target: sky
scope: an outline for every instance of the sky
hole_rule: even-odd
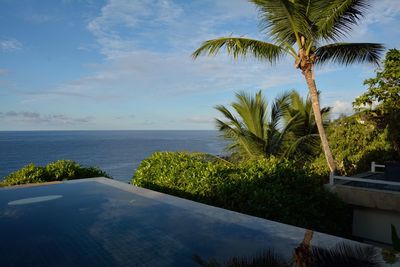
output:
[[[294,68],[293,59],[287,58],[274,65],[249,59],[234,60],[223,53],[216,57],[202,57],[194,61],[190,55],[205,40],[227,36],[243,36],[269,41],[269,36],[260,31],[257,8],[245,0],[111,0],[107,1],[91,0],[48,0],[28,1],[0,0],[0,88],[0,130],[157,130],[161,129],[180,130],[190,129],[201,130],[215,129],[214,118],[220,116],[214,108],[218,104],[229,105],[235,98],[235,92],[244,91],[252,94],[261,89],[270,102],[282,92],[297,89],[303,96],[307,96],[307,88],[300,71]],[[352,101],[367,89],[363,84],[364,80],[374,76],[375,65],[364,64],[347,67],[336,65],[327,65],[316,70],[317,87],[321,92],[321,105],[334,107],[332,117],[352,112]],[[400,48],[400,0],[375,0],[365,18],[344,41],[382,43],[388,48]]]

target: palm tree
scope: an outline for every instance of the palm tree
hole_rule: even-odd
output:
[[[314,66],[332,62],[346,65],[358,62],[368,62],[379,64],[379,57],[384,48],[382,44],[366,43],[348,43],[338,42],[342,37],[346,36],[353,26],[357,24],[369,5],[370,0],[248,0],[257,6],[260,12],[262,30],[271,36],[273,43],[239,37],[227,37],[210,40],[205,42],[192,54],[195,59],[201,54],[216,55],[225,46],[229,54],[236,58],[240,56],[252,56],[259,60],[266,61],[273,63],[285,55],[293,56],[295,63],[295,67],[301,70],[307,84],[311,98],[315,119],[324,153],[331,172],[336,172],[336,165],[330,149],[323,125],[317,90],[314,78]]]
[[[280,156],[306,158],[311,155],[315,155],[319,151],[318,133],[312,111],[310,98],[304,101],[294,89],[293,91],[285,93],[275,99],[269,112],[268,105],[266,100],[260,91],[253,97],[243,92],[236,93],[236,101],[230,105],[238,116],[236,116],[226,107],[222,105],[216,106],[216,109],[224,116],[225,120],[216,119],[217,126],[225,138],[232,141],[228,146],[228,150],[234,151],[235,156],[250,158],[255,157]],[[322,111],[324,118],[328,113],[330,108],[323,108]]]
[[[216,123],[218,128],[223,134],[225,138],[232,141],[228,146],[228,150],[235,151],[235,155],[250,157],[260,157],[281,154],[283,147],[283,142],[290,128],[290,122],[280,129],[279,128],[283,117],[288,105],[289,94],[285,94],[275,99],[269,115],[267,102],[260,91],[253,97],[244,92],[240,92],[236,94],[237,101],[232,103],[231,105],[240,118],[238,118],[232,113],[225,106],[221,105],[215,107],[225,117],[226,122],[216,118]]]
[[[285,144],[289,146],[285,149],[285,156],[289,157],[292,156],[304,159],[309,159],[320,153],[320,143],[318,139],[318,130],[313,112],[311,99],[308,95],[306,99],[303,99],[297,91],[293,90],[289,93],[289,104],[283,119],[286,124],[291,123],[292,125]],[[329,107],[325,107],[321,109],[321,113],[324,126],[328,125],[328,118],[331,108]]]

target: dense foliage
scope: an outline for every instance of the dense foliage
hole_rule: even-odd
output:
[[[353,104],[357,108],[363,110],[366,115],[368,115],[369,119],[375,121],[379,127],[383,129],[386,128],[389,132],[389,136],[394,148],[400,157],[400,51],[396,49],[391,49],[386,55],[385,59],[383,62],[383,69],[378,69],[377,72],[376,77],[364,81],[364,84],[369,86],[367,92],[357,98]]]
[[[109,177],[106,173],[99,169],[95,167],[84,167],[77,163],[73,161],[69,160],[59,160],[51,163],[44,167],[38,166],[31,163],[5,177],[1,184],[2,186],[44,182],[57,181],[77,179],[95,177]]]
[[[371,162],[384,163],[385,161],[394,159],[396,156],[395,152],[388,137],[388,133],[387,129],[383,130],[373,122],[364,118],[363,114],[356,114],[352,116],[339,119],[333,122],[328,126],[327,131],[328,138],[331,144],[331,147],[337,163],[338,169],[342,175],[347,176],[370,170]],[[328,176],[329,170],[326,165],[323,153],[310,164],[315,175],[319,175]]]
[[[357,98],[354,103],[355,106],[359,106],[366,105],[370,106],[375,104],[384,108],[386,112],[390,112],[390,109],[400,109],[400,51],[396,49],[390,49],[386,55],[384,60],[382,69],[378,69],[376,73],[376,77],[365,80],[363,84],[368,85],[368,91],[362,95]]]
[[[311,101],[309,96],[305,101],[295,90],[282,94],[273,101],[270,110],[268,107],[268,103],[260,90],[254,97],[244,92],[236,93],[236,100],[230,105],[234,112],[232,112],[226,107],[219,104],[216,108],[224,118],[222,119],[216,119],[217,127],[224,138],[230,141],[227,148],[235,158],[247,158],[277,156],[292,158],[309,158],[318,154],[320,150],[320,145],[318,133],[313,114]],[[329,112],[329,108],[325,108],[320,111],[325,119]]]
[[[358,112],[350,117],[344,117],[330,123],[327,132],[328,138],[340,172],[345,175],[351,175],[369,170],[372,161],[383,163],[387,161],[400,159],[400,51],[396,49],[390,49],[383,62],[383,68],[377,70],[376,77],[365,80],[364,84],[368,86],[368,90],[352,103]],[[324,165],[324,157],[322,154],[312,162],[311,167],[315,174],[323,175],[327,176],[329,171]]]
[[[201,202],[269,219],[303,227],[336,234],[346,234],[350,226],[348,208],[335,195],[325,190],[318,179],[311,177],[304,171],[295,167],[293,162],[285,160],[281,161],[273,157],[266,159],[260,159],[242,162],[234,165],[207,155],[172,152],[158,152],[143,161],[138,168],[132,181],[136,185]]]

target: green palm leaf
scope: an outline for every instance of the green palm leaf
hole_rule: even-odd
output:
[[[308,159],[320,152],[320,141],[318,137],[318,131],[313,112],[311,100],[309,96],[304,100],[299,94],[299,93],[294,90],[289,93],[290,97],[289,105],[284,117],[285,125],[290,125],[290,128],[286,137],[287,139],[284,143],[287,147],[284,154],[285,157],[295,157],[304,159]],[[329,107],[321,108],[321,113],[325,123],[327,123],[327,118],[330,111]]]
[[[339,0],[321,1],[311,0],[312,4],[310,6],[310,18],[317,26],[319,36],[326,40],[337,40],[346,36],[353,26],[358,24],[359,20],[363,17],[363,15],[369,7],[370,0]]]
[[[326,63],[330,61],[331,62],[348,65],[354,63],[362,63],[366,62],[370,63],[379,64],[379,59],[381,54],[384,50],[384,48],[381,44],[367,43],[336,43],[319,47],[315,53],[317,57],[316,64],[322,64]]]
[[[232,55],[235,59],[240,56],[245,57],[250,56],[255,58],[259,60],[266,61],[273,63],[282,57],[285,53],[285,49],[277,45],[257,40],[250,39],[246,38],[240,38],[229,37],[225,38],[220,38],[204,42],[192,55],[194,59],[202,54],[215,55],[219,53],[221,49],[225,46],[227,50],[228,54]]]
[[[306,159],[311,155],[315,155],[315,151],[319,151],[319,143],[318,132],[312,112],[311,100],[308,98],[305,102],[296,91],[287,92],[276,98],[271,105],[271,109],[267,109],[267,102],[260,90],[254,97],[243,92],[236,93],[236,100],[231,105],[238,116],[236,116],[224,106],[220,105],[215,107],[225,119],[216,119],[216,124],[218,129],[226,139],[231,141],[227,149],[237,155],[251,157],[264,157],[272,155],[292,157],[297,156]],[[323,113],[328,112],[330,109],[323,109]]]
[[[256,136],[263,139],[264,128],[267,105],[265,99],[262,97],[261,92],[258,92],[254,98],[251,97],[244,92],[240,92],[235,95],[239,102],[232,103],[232,106],[235,110],[240,116],[247,129]]]
[[[268,32],[275,42],[279,44],[288,43],[292,45],[297,42],[300,46],[300,35],[311,37],[312,33],[309,21],[305,14],[304,6],[296,1],[284,0],[248,0],[256,5],[259,8],[261,21],[259,22],[264,32]]]

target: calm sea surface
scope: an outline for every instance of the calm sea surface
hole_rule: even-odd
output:
[[[107,172],[115,179],[125,182],[129,182],[133,175],[134,171],[143,159],[149,156],[156,151],[186,151],[205,152],[213,154],[222,154],[225,143],[218,136],[217,131],[33,131],[31,132],[0,132],[0,181],[5,176],[29,163],[34,163],[40,166],[59,159],[70,159],[87,166],[96,166]]]

